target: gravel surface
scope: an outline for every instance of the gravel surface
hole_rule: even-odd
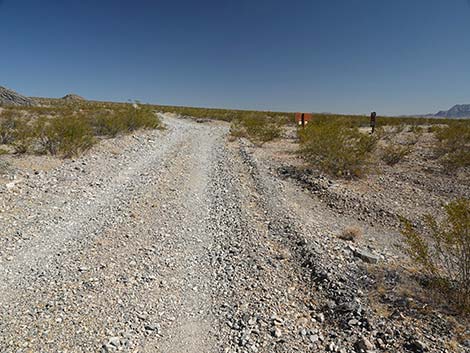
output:
[[[371,308],[366,290],[373,280],[367,270],[370,263],[383,262],[394,256],[383,249],[357,248],[335,236],[353,221],[346,216],[339,215],[293,182],[279,177],[277,169],[255,155],[253,147],[247,141],[227,142],[228,124],[212,122],[198,123],[165,115],[167,129],[106,140],[84,156],[47,170],[17,172],[0,186],[0,352],[239,352],[425,352],[449,352],[448,343],[453,338],[452,329],[444,319],[410,328],[415,322],[378,314]],[[455,350],[464,352],[466,348],[458,343]]]

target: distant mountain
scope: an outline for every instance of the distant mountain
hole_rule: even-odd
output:
[[[10,89],[0,86],[0,105],[4,105],[6,106],[10,105],[21,106],[31,106],[36,104],[36,102],[32,99],[24,96]]]
[[[456,105],[450,109],[446,111],[439,111],[437,114],[433,115],[437,117],[452,118],[470,118],[470,104],[463,104],[461,105]]]

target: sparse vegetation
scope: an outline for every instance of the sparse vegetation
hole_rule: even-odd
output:
[[[280,137],[281,133],[282,120],[279,118],[272,118],[265,116],[257,116],[256,114],[252,114],[239,119],[233,120],[231,128],[231,135],[235,137],[246,137],[258,144],[262,144],[276,138]]]
[[[407,155],[411,153],[411,149],[410,148],[405,146],[395,145],[390,144],[383,148],[381,158],[387,165],[392,166],[393,166],[402,161]]]
[[[454,170],[462,167],[466,167],[470,166],[470,124],[466,122],[458,122],[460,123],[450,124],[436,130],[435,134],[439,142],[436,148],[436,153],[440,158],[443,165],[450,170]]]
[[[87,122],[79,117],[71,116],[72,117],[56,118],[48,120],[44,119],[38,119],[34,125],[34,135],[39,141],[41,152],[46,152],[53,155],[60,154],[66,157],[71,157],[90,148],[95,141],[92,134],[92,130]]]
[[[16,135],[18,130],[22,124],[22,122],[18,116],[17,112],[13,110],[6,110],[1,113],[0,128],[0,144],[10,144],[14,142]]]
[[[446,297],[452,299],[459,309],[465,312],[470,312],[470,199],[460,199],[450,203],[445,207],[447,216],[442,222],[438,222],[434,217],[428,215],[425,219],[427,227],[426,231],[417,231],[410,222],[404,219],[404,228],[402,232],[406,243],[406,251],[421,269],[423,273],[430,277],[434,287],[445,293]]]
[[[64,104],[47,107],[27,107],[11,108],[3,111],[0,115],[0,144],[11,145],[16,153],[20,154],[29,152],[40,153],[58,154],[65,157],[70,157],[80,153],[90,148],[96,140],[96,137],[108,136],[113,137],[122,133],[128,133],[140,129],[152,129],[161,127],[161,123],[151,106],[123,104],[80,102],[74,102],[69,104]]]
[[[300,132],[301,148],[301,154],[309,163],[332,175],[343,177],[358,177],[365,173],[370,153],[375,147],[376,142],[376,138],[359,132],[358,128],[343,123],[337,120],[330,121],[325,119],[320,120],[315,120]]]
[[[357,241],[362,235],[362,229],[356,226],[348,226],[350,227],[346,227],[338,237],[343,240],[350,241]]]
[[[230,122],[237,120],[251,119],[256,117],[262,119],[269,117],[273,117],[277,120],[277,117],[285,117],[286,121],[294,122],[294,114],[285,112],[261,111],[242,110],[226,109],[208,108],[188,107],[166,106],[154,105],[151,107],[163,112],[170,112],[189,117],[219,120]]]

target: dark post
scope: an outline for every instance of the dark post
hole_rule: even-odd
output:
[[[301,123],[302,127],[305,127],[305,120],[304,113],[302,113],[301,118]]]
[[[370,118],[371,134],[373,134],[375,130],[376,122],[376,112],[372,112]]]

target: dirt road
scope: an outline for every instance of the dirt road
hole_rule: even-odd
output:
[[[228,126],[222,123],[198,123],[166,116],[167,129],[104,141],[87,155],[47,171],[27,173],[0,190],[0,352],[160,352],[164,353],[203,352],[288,352],[327,351],[348,352],[360,342],[373,340],[381,326],[369,327],[362,320],[372,315],[359,288],[363,265],[346,245],[333,236],[352,221],[337,215],[295,185],[278,178],[270,165],[257,160],[245,142],[227,143]],[[383,345],[392,347],[398,340],[392,334]],[[347,320],[351,327],[341,327],[341,320]]]

